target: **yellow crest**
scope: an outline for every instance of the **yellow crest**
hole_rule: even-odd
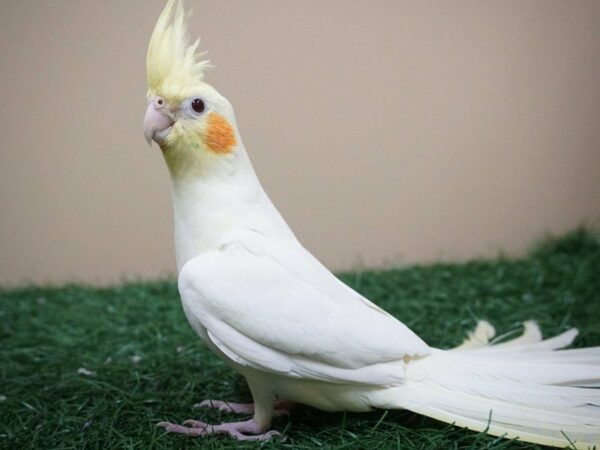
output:
[[[188,15],[185,11],[181,0],[169,0],[157,22],[149,44],[147,55],[147,79],[149,91],[149,95],[161,95],[172,101],[183,100],[203,79],[205,70],[210,66],[209,60],[201,60],[203,53],[196,52],[200,42],[198,39],[190,45],[187,35],[187,21]]]

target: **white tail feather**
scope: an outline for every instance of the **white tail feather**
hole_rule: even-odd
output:
[[[570,445],[585,449],[600,445],[600,389],[593,389],[600,386],[600,347],[581,349],[557,350],[572,344],[578,330],[572,329],[550,339],[543,340],[536,322],[525,322],[523,334],[517,338],[495,345],[491,343],[496,331],[489,323],[482,321],[461,346],[451,350],[433,350],[432,355],[407,364],[406,371],[407,384],[389,391],[393,398],[393,404],[436,419],[495,435],[547,445],[563,447]]]
[[[484,320],[480,320],[477,325],[473,332],[469,332],[466,340],[459,346],[454,349],[455,350],[471,349],[486,346],[495,335],[495,328],[488,322]]]

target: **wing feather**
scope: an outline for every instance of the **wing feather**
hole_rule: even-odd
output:
[[[406,326],[339,281],[294,240],[269,239],[255,232],[244,232],[234,236],[218,250],[205,253],[189,261],[182,269],[179,279],[180,292],[186,310],[206,328],[209,338],[227,357],[244,366],[290,376],[329,381],[388,385],[402,382],[404,359],[429,354],[429,347]]]

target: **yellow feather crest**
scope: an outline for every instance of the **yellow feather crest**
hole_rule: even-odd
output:
[[[187,35],[187,21],[188,15],[185,11],[181,0],[169,0],[157,22],[149,44],[147,55],[147,79],[149,91],[149,95],[161,95],[172,101],[177,101],[186,97],[203,79],[205,70],[210,66],[209,60],[200,60],[204,53],[197,53],[200,39],[190,44]]]

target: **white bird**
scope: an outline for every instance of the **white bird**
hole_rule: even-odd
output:
[[[401,322],[341,282],[300,244],[261,186],[242,143],[231,104],[203,79],[208,63],[197,53],[198,41],[190,45],[186,36],[186,15],[180,0],[169,0],[157,23],[147,53],[148,105],[144,121],[145,137],[159,144],[172,179],[178,284],[185,315],[198,336],[226,363],[246,378],[254,403],[247,405],[208,400],[203,405],[233,412],[254,413],[251,420],[214,425],[192,420],[180,425],[164,422],[158,424],[170,431],[195,436],[222,433],[241,439],[268,439],[279,433],[269,430],[273,416],[281,413],[291,403],[300,403],[328,411],[369,411],[376,408],[408,410],[476,431],[553,446],[574,445],[582,449],[600,442],[600,390],[588,388],[600,386],[600,347],[554,351],[570,345],[578,331],[574,329],[544,341],[535,323],[527,322],[523,336],[499,345],[489,344],[495,330],[483,321],[462,346],[448,351],[430,347]]]

